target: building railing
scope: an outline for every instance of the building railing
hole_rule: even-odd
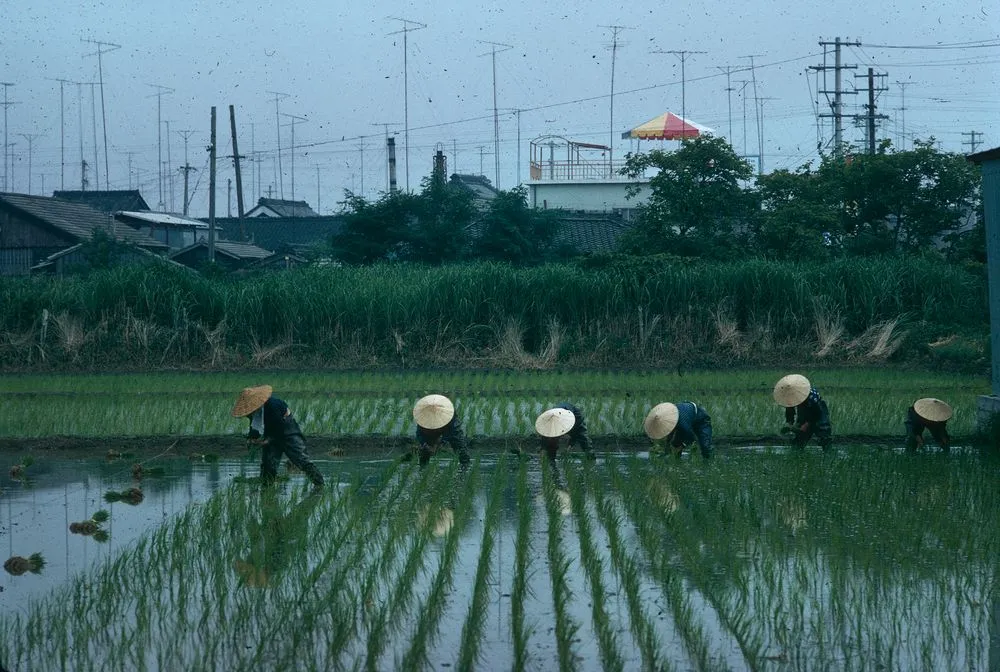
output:
[[[536,161],[530,161],[530,179],[538,181],[569,181],[582,180],[605,181],[632,181],[618,172],[626,165],[626,161],[567,161],[545,160],[540,162]]]

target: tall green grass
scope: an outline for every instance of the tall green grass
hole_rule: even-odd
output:
[[[876,324],[897,318],[947,329],[986,330],[986,288],[983,274],[927,259],[877,258],[810,264],[755,260],[721,264],[674,262],[654,268],[626,266],[596,269],[567,264],[521,269],[489,263],[429,268],[405,265],[384,265],[356,268],[317,267],[264,276],[212,279],[166,268],[126,267],[93,273],[81,278],[0,278],[0,365],[175,366],[179,363],[222,367],[246,364],[399,365],[500,360],[529,365],[559,360],[640,364],[668,356],[714,353],[756,362],[767,348],[782,349],[816,341],[816,319],[835,316],[852,337]],[[732,324],[753,347],[733,348],[731,340],[714,338],[721,324]]]

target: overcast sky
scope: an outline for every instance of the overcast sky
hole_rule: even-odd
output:
[[[783,0],[681,3],[639,0],[626,4],[582,0],[573,3],[532,0],[349,3],[289,0],[278,2],[114,0],[94,3],[0,1],[5,7],[0,80],[9,82],[8,143],[13,143],[13,191],[28,192],[28,142],[24,135],[41,134],[32,141],[31,192],[50,194],[61,182],[60,78],[84,83],[99,80],[94,39],[122,46],[102,56],[110,174],[106,177],[99,87],[96,91],[97,170],[101,189],[109,176],[111,189],[138,186],[153,209],[159,204],[156,83],[174,90],[162,98],[162,121],[168,122],[174,211],[182,210],[183,129],[194,131],[189,140],[193,215],[207,214],[209,107],[218,106],[219,161],[218,214],[225,216],[227,179],[232,177],[228,105],[236,105],[240,153],[258,159],[244,162],[245,202],[254,203],[261,192],[292,199],[291,118],[281,117],[282,177],[278,178],[274,91],[285,93],[280,110],[309,120],[295,126],[295,196],[328,213],[336,210],[346,188],[373,197],[386,188],[384,126],[397,133],[399,183],[405,188],[403,44],[399,16],[427,26],[409,33],[409,185],[417,190],[438,144],[447,152],[449,172],[484,173],[495,181],[492,71],[487,40],[513,46],[496,56],[497,103],[500,108],[500,187],[507,188],[528,177],[529,140],[547,133],[607,145],[614,134],[616,157],[630,148],[621,133],[665,111],[682,112],[681,59],[655,51],[686,50],[684,107],[688,118],[730,136],[725,67],[747,68],[752,54],[756,68],[732,73],[732,144],[742,153],[745,102],[748,154],[756,154],[753,86],[740,83],[755,78],[764,118],[764,171],[796,167],[816,156],[817,132],[814,100],[823,114],[830,111],[807,67],[823,63],[819,41],[840,37],[863,45],[843,48],[843,63],[860,67],[844,73],[846,88],[871,65],[888,75],[876,106],[890,118],[880,123],[879,135],[899,143],[906,136],[936,137],[947,151],[963,151],[964,131],[981,131],[979,149],[1000,145],[1000,5],[980,0],[858,2]],[[65,189],[80,189],[80,104],[82,100],[83,151],[94,190],[94,131],[90,85],[65,84]],[[611,25],[623,25],[615,63],[614,133],[610,130]],[[845,96],[845,114],[861,114],[866,94]],[[844,139],[861,142],[863,134],[847,119]],[[829,120],[822,120],[818,139],[828,143],[833,133]],[[516,109],[520,108],[521,162],[518,170]],[[163,123],[162,160],[167,161],[168,137]],[[162,199],[170,210],[169,186]]]

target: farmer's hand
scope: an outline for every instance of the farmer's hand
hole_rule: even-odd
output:
[[[799,434],[800,433],[806,433],[809,429],[810,425],[809,422],[804,422],[798,429]]]
[[[924,442],[923,436],[919,435],[918,434],[915,438],[916,447],[918,450],[923,448]]]

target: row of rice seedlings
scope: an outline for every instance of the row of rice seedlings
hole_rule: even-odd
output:
[[[592,622],[596,632],[602,665],[605,670],[623,670],[625,665],[615,632],[605,604],[608,589],[604,582],[606,567],[598,553],[592,533],[592,513],[588,505],[584,481],[577,478],[574,469],[568,469],[566,473],[572,508],[577,524],[577,538],[579,543],[581,563],[585,570],[590,590]]]
[[[481,653],[480,647],[487,613],[489,584],[494,560],[493,553],[496,531],[499,519],[501,496],[507,478],[506,467],[507,455],[501,455],[494,472],[483,521],[483,527],[479,558],[476,569],[472,599],[462,628],[461,645],[458,655],[457,668],[463,670],[470,670],[479,662]]]
[[[481,469],[478,459],[465,480],[463,488],[456,502],[454,525],[448,532],[443,552],[429,591],[421,600],[415,611],[419,616],[412,633],[408,640],[409,645],[405,653],[396,660],[396,669],[414,670],[429,667],[428,648],[436,638],[447,603],[448,593],[454,583],[454,568],[458,553],[460,540],[474,510],[474,505]]]
[[[552,589],[555,617],[555,631],[559,668],[561,672],[568,672],[576,668],[577,661],[572,648],[573,639],[580,626],[574,622],[568,612],[569,604],[573,597],[568,584],[567,579],[571,564],[564,549],[562,508],[559,500],[551,466],[547,460],[542,460],[542,480],[544,504],[548,520],[547,553]]]
[[[671,564],[664,538],[654,523],[654,519],[663,513],[650,509],[641,484],[626,478],[612,460],[606,463],[612,486],[625,506],[631,524],[635,530],[647,562],[657,581],[671,610],[674,622],[683,639],[691,662],[699,671],[716,669],[718,661],[713,660],[710,655],[708,638],[701,625],[697,620],[690,598]]]
[[[394,554],[390,549],[398,543],[396,535],[403,534],[405,540],[402,545],[409,546],[403,565],[398,571],[387,591],[382,591],[384,596],[374,618],[369,622],[365,666],[369,670],[380,670],[379,661],[392,634],[401,627],[397,621],[407,610],[413,601],[416,577],[426,562],[425,548],[432,537],[432,532],[438,512],[442,510],[449,493],[441,484],[450,484],[452,474],[436,469],[423,469],[422,472],[434,474],[434,478],[429,479],[419,491],[425,488],[432,493],[428,503],[428,512],[422,525],[413,526],[411,511],[398,511],[394,522],[405,521],[406,527],[397,528],[393,526],[389,533],[383,552],[383,557]],[[450,467],[453,473],[458,467],[454,462]]]
[[[526,622],[525,601],[529,594],[528,578],[531,567],[531,526],[533,511],[533,506],[528,486],[528,464],[523,460],[519,462],[516,483],[517,521],[513,580],[511,591],[511,619],[514,654],[513,669],[519,671],[527,669],[529,664],[528,643],[533,627]]]
[[[598,518],[607,535],[611,564],[625,592],[631,631],[641,654],[643,669],[669,672],[673,666],[661,655],[659,637],[640,596],[640,566],[632,554],[627,551],[621,531],[625,521],[610,497],[606,495],[602,486],[596,482],[592,471],[586,470],[585,475],[588,492],[593,494]]]

